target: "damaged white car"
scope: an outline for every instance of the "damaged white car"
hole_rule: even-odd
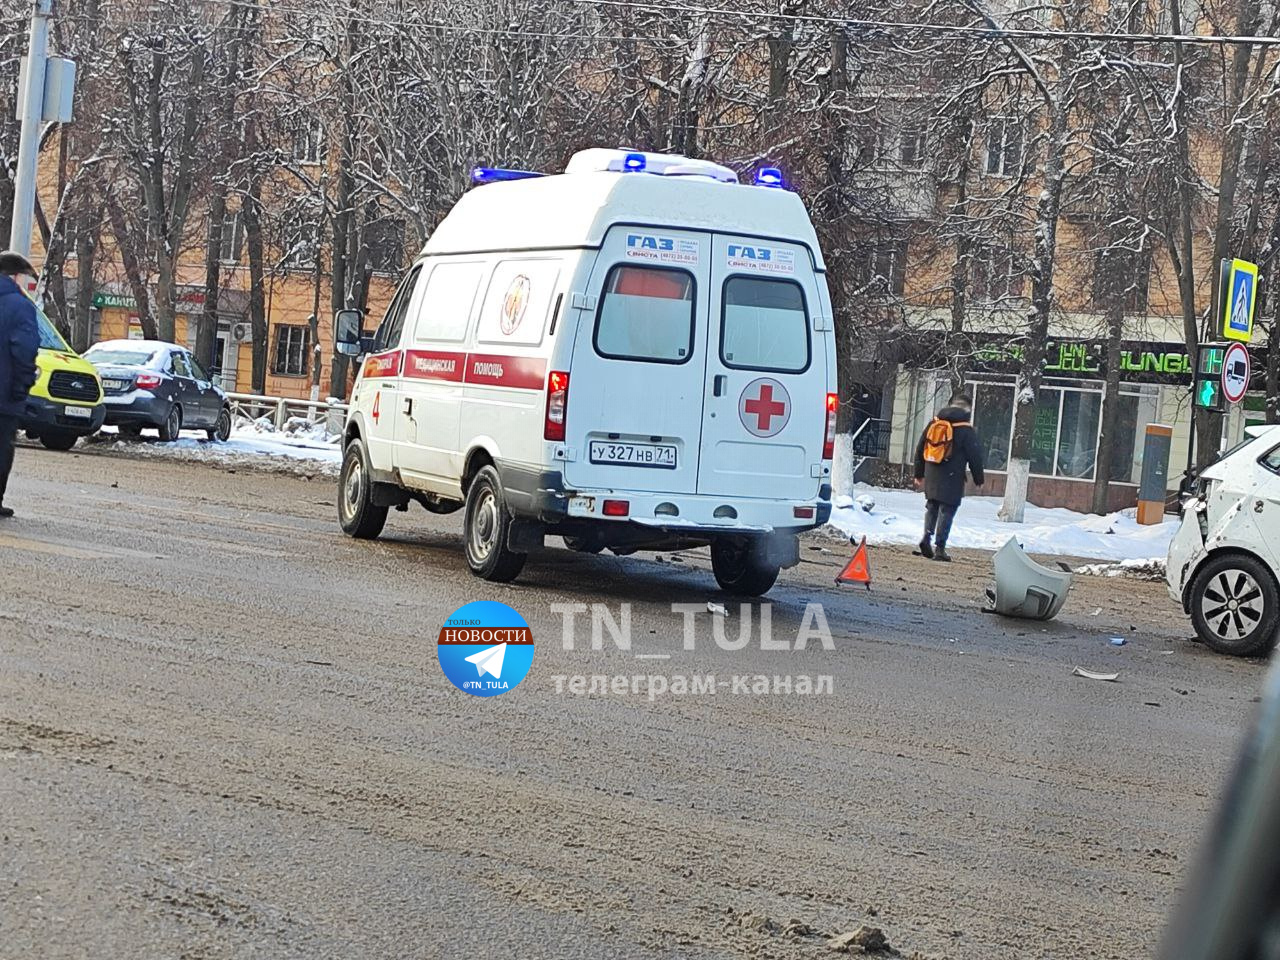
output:
[[[1248,428],[1245,440],[1200,472],[1192,496],[1184,503],[1182,523],[1170,546],[1166,576],[1171,596],[1183,605],[1203,642],[1217,652],[1241,656],[1263,656],[1274,646],[1280,633],[1280,425]]]

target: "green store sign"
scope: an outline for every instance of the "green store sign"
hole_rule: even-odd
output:
[[[1182,347],[1168,343],[1136,341],[1127,341],[1122,344],[1120,363],[1122,376],[1126,382],[1189,384],[1193,378],[1194,362]],[[1048,376],[1088,379],[1102,379],[1106,376],[1105,345],[1102,341],[1054,340],[1047,343],[1043,371]],[[1008,373],[1016,371],[1024,357],[1024,348],[1021,344],[997,343],[988,341],[977,346],[974,352],[974,367],[979,371]],[[1255,366],[1259,362],[1255,350]]]
[[[137,305],[136,301],[132,296],[125,294],[118,294],[99,291],[94,293],[92,303],[93,307],[101,309],[106,308],[135,309]]]

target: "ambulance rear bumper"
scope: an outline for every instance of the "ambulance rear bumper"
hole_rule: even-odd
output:
[[[732,534],[763,534],[779,531],[798,533],[826,524],[832,511],[830,484],[823,484],[813,499],[786,500],[609,490],[576,490],[567,488],[559,471],[540,471],[509,464],[498,466],[509,507],[514,515],[549,523],[595,520],[606,523],[633,523],[649,528],[681,533]],[[606,515],[604,502],[624,501],[627,505],[626,515]]]

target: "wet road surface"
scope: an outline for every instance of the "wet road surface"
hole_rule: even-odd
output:
[[[815,538],[770,596],[773,645],[791,647],[810,603],[821,603],[835,648],[760,649],[760,611],[719,595],[704,555],[593,557],[550,548],[510,587],[481,583],[464,569],[457,516],[394,512],[381,542],[355,543],[336,530],[333,482],[92,454],[55,454],[23,447],[9,500],[21,514],[0,527],[0,956],[24,957],[822,957],[826,937],[866,921],[884,929],[895,949],[928,957],[1147,957],[1194,852],[1262,680],[1260,664],[1219,659],[1187,641],[1189,626],[1158,584],[1082,578],[1060,620],[1046,626],[999,620],[978,611],[990,559],[975,553],[945,568],[895,550],[872,550],[873,592],[831,585],[847,547]],[[523,613],[537,640],[533,669],[521,687],[498,698],[474,699],[447,683],[436,660],[435,639],[446,615],[475,599],[498,599]],[[565,676],[709,676],[727,682],[715,695],[574,694]],[[571,650],[553,604],[604,603],[616,622],[629,604],[631,649],[592,648],[589,612],[580,615]],[[672,603],[727,602],[729,642],[749,615],[757,631],[742,650],[722,649],[710,613],[694,615],[692,644]],[[735,694],[732,678],[830,676],[831,695]],[[1121,672],[1116,685],[1071,677],[1074,666]]]

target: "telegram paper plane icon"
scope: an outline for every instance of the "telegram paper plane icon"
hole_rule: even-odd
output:
[[[502,643],[495,646],[487,648],[475,654],[468,656],[464,660],[475,664],[477,668],[477,675],[481,676],[486,672],[496,678],[500,678],[505,654],[506,643]]]

